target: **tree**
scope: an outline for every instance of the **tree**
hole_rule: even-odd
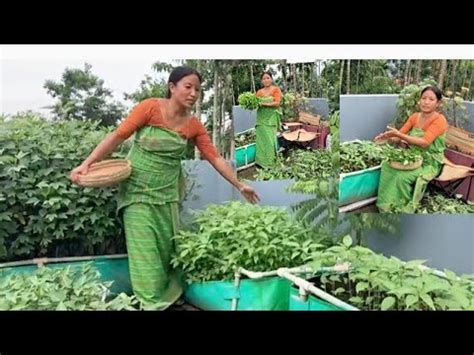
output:
[[[167,94],[168,86],[164,79],[154,79],[150,76],[146,75],[145,79],[141,81],[139,89],[134,92],[130,94],[125,93],[123,97],[127,100],[130,100],[136,103],[140,102],[148,98],[156,97],[159,98],[165,98]]]
[[[350,68],[350,60],[348,60],[347,63],[347,73],[346,77],[347,81],[346,90],[346,94],[350,94],[350,82],[351,78],[350,73],[351,69]]]
[[[441,64],[441,68],[439,74],[438,81],[438,85],[441,90],[443,90],[444,79],[445,79],[447,68],[447,60],[442,60]]]
[[[66,68],[59,82],[51,80],[47,80],[43,87],[48,91],[46,92],[58,101],[51,107],[56,120],[93,120],[98,121],[103,125],[114,125],[125,115],[125,107],[120,103],[112,100],[112,91],[104,87],[104,81],[92,73],[90,64],[85,63],[84,69]]]
[[[343,76],[344,66],[344,60],[340,61],[340,68],[339,85],[339,95],[341,95],[342,91]]]

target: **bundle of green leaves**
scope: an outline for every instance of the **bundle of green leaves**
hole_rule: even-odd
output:
[[[386,156],[388,160],[393,162],[397,162],[405,166],[413,164],[419,161],[423,157],[420,151],[413,149],[406,149],[394,147],[389,145],[386,152]]]
[[[254,110],[259,108],[262,101],[262,99],[258,97],[255,93],[249,92],[245,92],[241,94],[240,94],[238,98],[239,105],[244,109],[249,110]]]

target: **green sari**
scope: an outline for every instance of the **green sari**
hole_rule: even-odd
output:
[[[281,124],[281,110],[276,107],[263,107],[265,106],[259,108],[257,112],[256,129],[256,155],[255,161],[260,167],[266,168],[274,166],[276,162],[277,148],[277,134]],[[273,102],[273,97],[265,97],[265,102]]]
[[[179,203],[183,195],[184,182],[181,165],[181,161],[186,155],[188,151],[188,141],[179,134],[173,131],[157,127],[145,126],[137,132],[133,145],[127,157],[132,163],[132,175],[120,185],[118,207],[118,211],[122,213],[126,238],[131,280],[134,293],[143,306],[155,309],[165,309],[179,299],[183,291],[183,286],[178,272],[172,269],[170,262],[174,247],[172,238],[178,230],[179,222]]]

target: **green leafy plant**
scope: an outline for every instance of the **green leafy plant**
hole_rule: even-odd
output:
[[[443,99],[443,104],[441,107],[441,111],[445,116],[450,124],[456,127],[464,127],[468,121],[468,117],[467,108],[464,102],[465,98],[469,91],[468,88],[463,87],[460,92],[455,92],[447,91],[446,95]]]
[[[92,73],[90,64],[85,63],[84,69],[74,68],[66,68],[62,74],[60,81],[47,80],[43,86],[52,97],[56,100],[55,104],[51,107],[56,119],[61,120],[92,120],[97,121],[103,125],[115,126],[118,121],[124,117],[125,111],[125,106],[118,101],[113,100],[113,94],[111,90],[104,87],[104,81]]]
[[[380,165],[384,159],[390,147],[389,145],[378,145],[370,141],[362,141],[360,142],[352,142],[340,145],[340,169],[341,173],[347,173],[366,169]]]
[[[396,215],[380,214],[349,214],[339,213],[338,186],[338,179],[333,177],[327,180],[316,180],[304,182],[298,182],[291,187],[290,191],[304,192],[313,196],[291,207],[295,213],[295,217],[304,225],[313,228],[318,236],[318,243],[322,244],[328,247],[340,242],[344,236],[349,235],[360,245],[365,244],[368,232],[376,230],[389,234],[394,234],[399,231],[400,221],[400,216]]]
[[[235,146],[236,148],[250,144],[256,142],[256,134],[255,130],[251,130],[247,132],[240,134],[239,135],[235,137]]]
[[[337,156],[334,157],[329,151],[296,149],[289,152],[287,156],[278,156],[277,161],[274,167],[265,169],[259,169],[256,180],[294,179],[297,181],[305,181],[315,179],[326,179],[337,174],[334,170],[333,164],[337,164]]]
[[[330,142],[328,142],[328,146],[332,152],[339,154],[340,148],[340,111],[338,110],[332,113],[329,117],[330,137]]]
[[[75,270],[69,266],[62,269],[55,269],[44,267],[32,274],[17,274],[7,277],[3,277],[0,281],[0,310],[135,310],[138,302],[134,296],[130,297],[123,293],[111,298],[109,289],[113,282],[101,282],[99,272],[88,264]]]
[[[287,122],[290,121],[298,121],[299,114],[304,108],[305,104],[308,100],[302,94],[293,91],[289,91],[284,94],[282,98],[281,104],[282,112],[282,120]]]
[[[322,266],[330,266],[348,262],[352,266],[348,273],[319,273],[312,281],[327,292],[331,293],[343,300],[363,310],[439,310],[474,309],[474,286],[471,276],[466,275],[459,277],[449,270],[445,270],[446,277],[441,277],[426,269],[419,267],[424,265],[424,260],[413,260],[405,263],[393,256],[388,258],[367,248],[352,245],[351,237],[345,237],[340,244],[324,250],[315,251],[313,266],[316,271]]]
[[[258,96],[254,93],[250,92],[245,92],[241,94],[240,94],[238,98],[239,105],[244,109],[249,110],[255,110],[259,108],[261,104],[262,100],[262,98],[256,97]]]
[[[286,209],[271,207],[262,207],[235,201],[224,205],[211,205],[205,210],[196,212],[193,227],[188,230],[182,230],[175,236],[176,252],[172,259],[172,265],[181,269],[185,274],[188,282],[198,282],[214,280],[232,279],[236,268],[241,267],[255,271],[273,270],[283,266],[287,267],[298,266],[307,262],[309,255],[321,246],[313,241],[318,238],[311,229],[303,226],[295,220]]]
[[[430,191],[425,195],[421,201],[419,206],[416,211],[416,213],[432,214],[437,213],[454,213],[459,214],[474,213],[474,203],[470,202],[471,203],[464,202],[463,200],[455,198],[450,198],[446,197],[441,194],[434,191]]]
[[[67,122],[47,122],[36,117],[27,117],[0,122],[0,260],[13,260],[43,256],[92,255],[125,252],[125,243],[120,225],[116,219],[116,187],[99,189],[83,188],[73,184],[69,178],[70,171],[81,163],[112,128],[99,128],[98,123],[73,121]],[[112,157],[124,158],[130,145],[127,141]]]
[[[397,108],[397,117],[394,122],[394,126],[399,129],[401,128],[406,121],[411,115],[419,110],[418,104],[421,96],[421,91],[427,86],[432,86],[437,84],[433,79],[424,80],[420,85],[414,84],[409,85],[402,89],[400,93],[396,104]]]
[[[316,179],[308,181],[300,181],[290,187],[289,191],[299,192],[303,192],[311,195],[311,198],[302,201],[292,207],[296,219],[306,226],[313,229],[316,233],[318,237],[317,242],[326,246],[329,246],[336,242],[350,231],[350,225],[344,222],[344,217],[338,213],[338,180],[334,177],[327,179]]]

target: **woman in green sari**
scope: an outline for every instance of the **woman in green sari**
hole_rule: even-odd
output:
[[[436,111],[442,103],[442,92],[438,87],[429,86],[422,90],[419,105],[420,111],[412,115],[400,130],[393,128],[379,135],[374,139],[391,139],[399,142],[403,141],[410,145],[410,149],[420,152],[423,157],[423,165],[415,170],[398,170],[393,168],[386,162],[382,164],[380,181],[378,193],[377,206],[380,212],[385,212],[389,213],[394,211],[405,213],[414,213],[418,207],[429,182],[440,174],[443,164],[446,145],[446,134],[448,127],[447,119],[440,113]]]
[[[256,156],[255,161],[258,166],[265,168],[274,166],[276,162],[277,146],[277,134],[281,124],[281,111],[279,108],[282,97],[282,93],[279,87],[273,85],[273,80],[271,72],[264,72],[262,75],[262,80],[263,88],[257,91],[256,95],[263,98],[263,102],[257,112],[256,127]]]
[[[254,189],[238,180],[233,170],[220,155],[210,139],[205,128],[197,117],[192,116],[190,111],[200,95],[202,77],[196,70],[186,67],[178,67],[173,70],[169,77],[167,99],[149,98],[138,104],[116,130],[102,141],[82,164],[71,172],[72,182],[80,183],[80,175],[86,174],[90,165],[103,159],[111,153],[124,141],[135,133],[133,144],[127,158],[132,163],[132,175],[119,186],[118,211],[123,219],[132,285],[134,293],[144,308],[165,309],[178,300],[182,295],[183,287],[177,270],[173,270],[170,264],[171,256],[174,250],[172,239],[179,227],[179,213],[178,206],[183,197],[183,174],[180,162],[187,156],[189,142],[196,144],[205,159],[225,178],[242,193],[249,202],[256,203],[260,200]]]

